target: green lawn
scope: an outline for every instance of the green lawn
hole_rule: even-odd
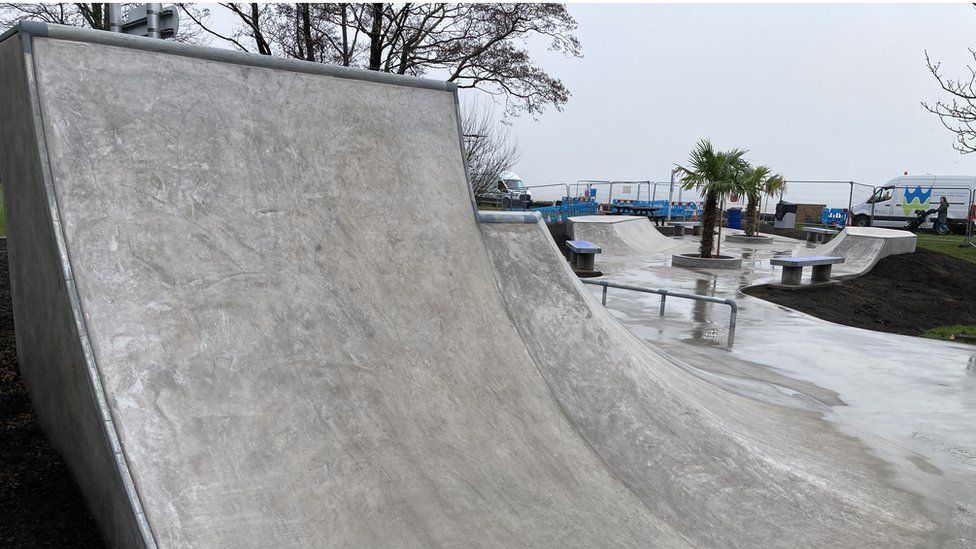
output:
[[[964,237],[960,235],[947,235],[943,236],[927,233],[919,233],[917,236],[917,247],[923,248],[953,256],[971,262],[976,263],[976,248],[971,246],[963,247],[958,246],[963,242]]]
[[[922,335],[924,337],[943,340],[955,340],[957,335],[963,335],[976,337],[976,326],[968,325],[949,325],[928,329]],[[964,341],[970,344],[971,341]]]

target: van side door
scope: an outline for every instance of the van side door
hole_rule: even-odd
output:
[[[877,189],[869,201],[872,207],[873,226],[892,226],[893,222],[891,219],[891,209],[895,191],[895,187],[891,185],[887,185]]]

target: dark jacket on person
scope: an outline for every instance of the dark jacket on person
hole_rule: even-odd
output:
[[[948,202],[941,202],[937,210],[938,218],[938,223],[946,223],[947,219]]]

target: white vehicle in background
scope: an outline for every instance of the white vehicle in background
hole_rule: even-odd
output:
[[[505,208],[510,208],[514,207],[523,208],[529,205],[532,200],[531,192],[518,175],[510,171],[499,173],[497,179],[493,187],[485,192],[479,197],[479,201],[485,203],[496,204]]]
[[[976,176],[952,176],[932,175],[910,176],[898,176],[875,190],[873,196],[866,201],[852,206],[850,214],[852,225],[862,227],[871,226],[901,228],[908,226],[910,221],[917,219],[917,210],[926,211],[938,208],[941,198],[945,196],[949,204],[947,223],[952,230],[965,229],[973,190],[976,185]],[[931,229],[937,216],[933,213],[920,228]]]

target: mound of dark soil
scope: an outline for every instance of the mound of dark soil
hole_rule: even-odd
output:
[[[23,548],[46,547],[101,547],[102,543],[86,503],[59,455],[51,447],[36,423],[32,408],[20,378],[15,343],[14,323],[11,302],[5,239],[0,239],[0,547]]]
[[[779,290],[764,286],[749,289],[745,293],[837,323],[880,331],[909,335],[919,335],[927,329],[943,325],[958,324],[976,325],[976,264],[937,252],[920,249],[914,253],[892,256],[883,259],[866,275],[845,281],[840,284],[816,289],[795,291]]]

